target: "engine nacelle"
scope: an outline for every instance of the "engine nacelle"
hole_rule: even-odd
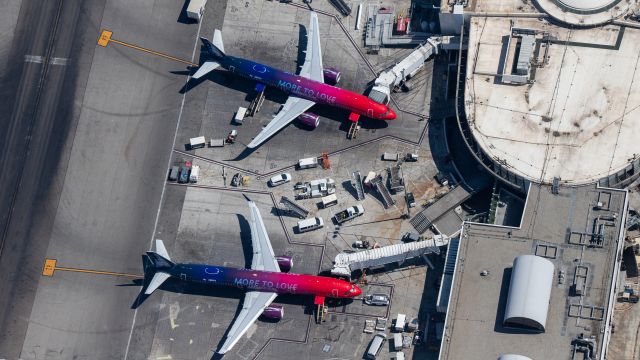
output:
[[[298,116],[298,120],[303,124],[310,127],[315,129],[318,126],[319,122],[319,115],[309,112],[305,112]]]
[[[279,320],[283,318],[284,314],[284,308],[282,305],[272,304],[268,306],[263,310],[262,315],[266,318],[275,320]]]
[[[288,272],[293,266],[293,261],[292,257],[288,256],[277,256],[275,257],[281,271],[284,272]]]
[[[340,71],[334,68],[324,68],[323,71],[324,79],[325,83],[327,83],[331,85],[334,85],[338,83],[340,79],[341,73]]]

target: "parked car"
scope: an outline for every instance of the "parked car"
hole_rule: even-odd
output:
[[[274,187],[288,182],[291,181],[292,177],[291,174],[287,173],[284,173],[271,177],[269,181],[270,186]]]
[[[389,305],[390,299],[389,301],[389,296],[385,294],[371,294],[365,296],[364,299],[365,304],[370,305],[381,306],[385,306]]]
[[[170,170],[169,175],[168,177],[169,181],[176,181],[178,180],[179,172],[179,167],[177,166],[173,166]]]
[[[190,169],[187,167],[182,167],[180,171],[180,175],[178,181],[180,183],[188,183],[189,181],[189,173]]]

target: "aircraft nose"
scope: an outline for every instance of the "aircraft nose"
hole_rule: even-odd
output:
[[[394,109],[389,108],[389,113],[386,117],[386,120],[391,120],[396,119],[397,115],[396,114],[393,110]]]
[[[362,290],[356,285],[354,285],[354,296],[353,294],[354,298],[356,296],[360,296],[362,294]]]

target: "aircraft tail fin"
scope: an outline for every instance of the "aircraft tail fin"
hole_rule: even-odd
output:
[[[225,57],[226,55],[224,51],[224,47],[222,39],[222,36],[220,31],[216,29],[214,35],[213,43],[207,39],[203,37],[200,38],[203,44],[208,55],[209,55],[216,59],[220,59]]]
[[[198,79],[219,67],[220,63],[217,61],[226,57],[226,55],[224,51],[224,47],[220,30],[216,29],[214,33],[213,43],[207,39],[203,37],[200,38],[204,46],[205,51],[209,58],[211,58],[214,60],[208,60],[204,62],[192,76],[194,79]]]
[[[163,241],[156,239],[156,251],[147,251],[147,264],[143,264],[149,272],[153,273],[153,277],[145,290],[145,294],[150,295],[171,276],[168,272],[175,264],[171,261]]]

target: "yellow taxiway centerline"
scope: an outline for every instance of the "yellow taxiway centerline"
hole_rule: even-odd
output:
[[[56,267],[57,261],[56,259],[45,259],[42,275],[45,276],[52,277],[56,271],[63,271],[92,274],[101,275],[115,276],[124,277],[139,278],[143,278],[143,275],[114,272],[86,269],[63,267]]]
[[[112,38],[113,32],[108,30],[102,30],[101,35],[98,40],[98,45],[105,47],[111,42],[131,48],[154,55],[166,58],[171,60],[180,62],[188,65],[197,67],[199,65],[190,61],[185,60],[172,56],[159,52],[128,43],[118,40]]]

